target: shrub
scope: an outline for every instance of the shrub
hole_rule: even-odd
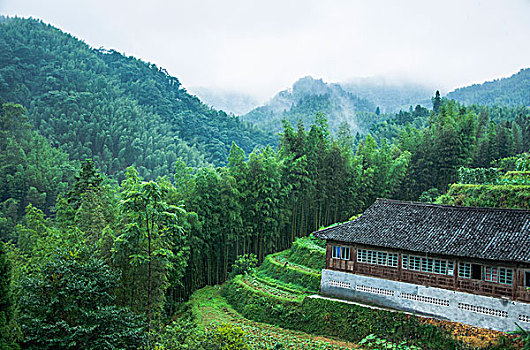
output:
[[[239,274],[245,274],[253,271],[257,265],[258,260],[255,254],[245,254],[243,255],[239,255],[233,264],[232,269],[229,275],[229,278],[233,278],[235,276]]]
[[[21,280],[21,289],[18,305],[21,312],[19,320],[24,337],[22,344],[24,348],[53,349],[138,349],[147,341],[142,319],[126,308],[116,307],[113,292],[120,278],[102,262],[87,251],[83,253],[64,252],[57,253],[38,273]]]
[[[405,340],[409,346],[418,346],[424,349],[466,349],[465,345],[453,339],[448,332],[435,326],[421,323],[417,318],[406,315],[402,313],[383,310],[377,310],[331,300],[315,298],[306,298],[300,303],[264,294],[240,283],[236,279],[225,286],[224,295],[237,311],[246,317],[259,322],[263,322],[284,328],[303,331],[326,336],[335,336],[347,341],[358,342],[368,335],[373,334],[393,342],[400,343]]]
[[[324,248],[315,244],[310,238],[298,238],[293,244],[291,248],[291,252],[289,260],[291,262],[305,266],[319,271],[325,268],[325,256],[326,252]]]
[[[209,333],[212,337],[216,345],[222,350],[245,350],[250,349],[247,343],[246,338],[246,334],[240,327],[232,325],[233,324],[224,323],[219,325],[212,329]]]

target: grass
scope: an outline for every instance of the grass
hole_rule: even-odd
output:
[[[222,295],[220,287],[206,287],[195,292],[189,300],[188,304],[198,325],[205,328],[217,323],[228,323],[240,327],[247,335],[247,339],[251,349],[263,350],[267,349],[336,350],[357,349],[355,344],[326,337],[313,335],[302,332],[289,330],[263,323],[253,321],[245,318],[235,311]]]

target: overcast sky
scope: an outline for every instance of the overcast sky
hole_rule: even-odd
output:
[[[343,0],[266,0],[262,1],[182,0],[171,1],[55,0],[0,0],[0,14],[39,18],[83,40],[94,47],[111,48],[156,64],[165,68],[186,86],[203,86],[245,91],[263,99],[289,86],[300,77],[308,75],[328,81],[342,81],[357,77],[383,76],[427,83],[447,91],[457,87],[513,74],[522,68],[530,66],[530,0],[493,0],[487,1],[465,0],[448,1],[410,0]]]

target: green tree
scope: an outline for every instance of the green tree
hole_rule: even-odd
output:
[[[50,261],[43,266],[41,271],[25,277],[20,282],[21,288],[18,306],[20,312],[19,321],[24,337],[22,342],[23,348],[38,349],[136,349],[145,344],[146,337],[140,318],[132,313],[129,309],[116,307],[114,293],[119,277],[89,251],[68,251],[57,251]]]
[[[171,185],[167,182],[142,182],[134,168],[129,168],[127,178],[122,185],[122,220],[124,232],[118,239],[120,246],[130,251],[128,258],[131,265],[139,267],[147,265],[147,279],[144,286],[147,292],[147,303],[146,307],[148,326],[148,332],[151,332],[153,311],[153,290],[157,290],[160,296],[157,301],[157,312],[160,312],[163,306],[163,295],[167,286],[165,282],[170,269],[179,271],[181,277],[187,264],[187,255],[189,251],[187,239],[182,225],[182,221],[186,213],[184,209],[180,206],[169,204],[167,200]],[[153,273],[156,264],[161,272],[155,287],[153,281],[155,277]],[[173,251],[176,246],[177,254]]]
[[[11,324],[13,317],[13,305],[11,289],[11,266],[4,243],[0,241],[0,349],[14,349],[18,348],[12,339],[11,328]]]
[[[438,114],[441,106],[441,98],[439,90],[437,90],[435,94],[435,97],[432,98],[433,107],[433,111]]]

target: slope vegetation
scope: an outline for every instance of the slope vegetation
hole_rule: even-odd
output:
[[[171,76],[163,69],[135,58],[125,56],[115,51],[93,49],[74,37],[40,21],[28,19],[2,17],[0,23],[0,101],[19,103],[27,109],[30,120],[37,130],[55,145],[67,149],[71,159],[93,158],[104,173],[120,175],[128,165],[134,164],[144,178],[152,178],[167,174],[173,170],[178,159],[182,159],[191,166],[198,167],[211,163],[218,165],[224,164],[233,141],[249,153],[257,146],[275,142],[273,137],[246,126],[237,118],[207,107],[200,100],[186,92],[177,78]]]
[[[365,133],[375,118],[376,106],[370,102],[344,90],[337,84],[329,84],[308,76],[301,79],[294,83],[292,88],[282,91],[272,98],[268,103],[253,110],[240,118],[262,128],[274,132],[279,132],[282,128],[282,119],[295,125],[300,119],[305,125],[309,125],[316,113],[320,112],[326,114],[330,128],[333,133],[337,132],[341,124],[348,123],[353,132]]]
[[[500,106],[504,105],[513,106],[530,106],[530,68],[522,69],[517,73],[509,77],[486,82],[482,84],[477,84],[457,89],[447,95],[447,98],[456,100],[466,105],[476,104],[487,105],[491,106],[496,105]]]
[[[367,349],[387,348],[392,349],[473,349],[477,348],[494,349],[507,348],[498,344],[498,338],[502,333],[489,331],[454,323],[439,321],[406,315],[402,313],[364,307],[353,303],[344,303],[337,300],[307,297],[318,292],[321,271],[325,260],[325,251],[321,241],[309,237],[298,239],[291,249],[268,256],[262,265],[253,273],[237,276],[227,283],[223,294],[232,307],[246,318],[284,328],[294,330],[300,330],[329,337],[335,337],[358,344],[360,348]],[[374,339],[374,347],[367,346]]]

